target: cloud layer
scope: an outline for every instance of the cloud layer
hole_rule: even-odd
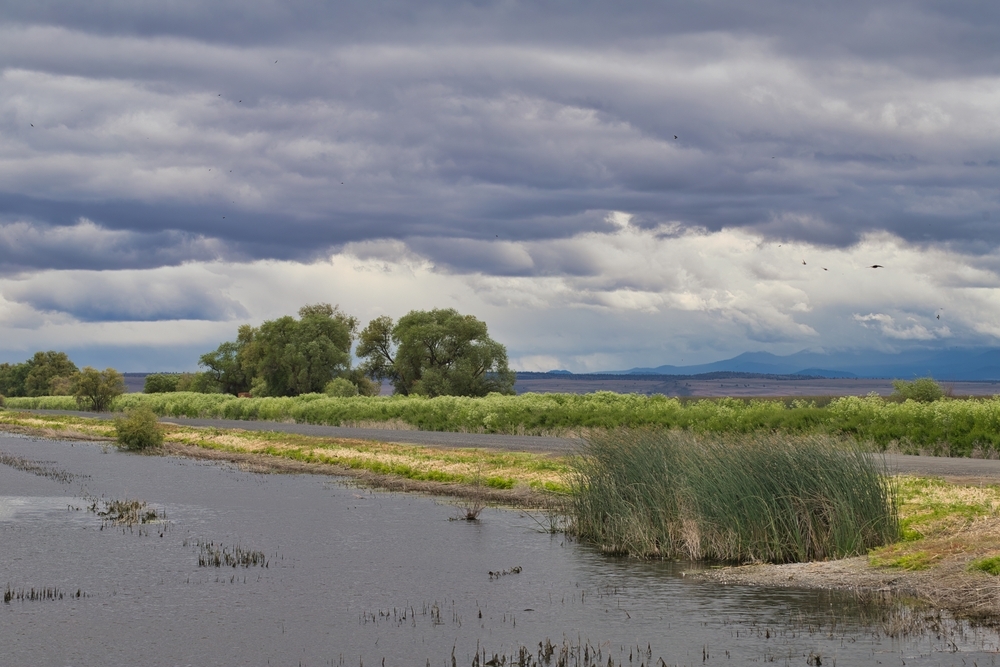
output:
[[[176,2],[150,7],[111,0],[79,10],[41,1],[0,10],[0,354],[17,357],[41,339],[65,348],[60,327],[78,326],[82,340],[107,340],[105,327],[138,323],[125,345],[141,345],[157,325],[198,338],[216,336],[220,325],[292,312],[307,299],[356,304],[357,314],[454,304],[487,316],[525,366],[563,365],[577,370],[698,361],[748,349],[793,351],[802,347],[994,344],[1000,328],[995,299],[1000,239],[1000,54],[1000,11],[969,3],[847,3],[810,7],[780,2],[633,3],[626,9],[604,3],[462,3]]]

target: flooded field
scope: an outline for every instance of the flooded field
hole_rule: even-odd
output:
[[[738,665],[762,663],[784,665],[996,665],[997,633],[901,608],[890,614],[843,594],[719,586],[681,576],[692,565],[613,559],[549,531],[549,517],[486,509],[478,522],[459,521],[460,508],[435,499],[359,489],[340,479],[313,475],[264,475],[230,466],[173,458],[126,454],[94,444],[44,441],[0,434],[0,588],[6,592],[0,610],[1,663],[15,665],[480,665]]]

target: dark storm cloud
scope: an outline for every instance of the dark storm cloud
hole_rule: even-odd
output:
[[[995,126],[1000,8],[974,3],[869,3],[708,2],[692,5],[583,3],[191,2],[144,4],[121,1],[68,6],[53,2],[11,3],[0,10],[0,57],[6,101],[0,101],[0,216],[13,222],[0,230],[0,272],[47,268],[142,268],[211,259],[315,259],[350,242],[400,238],[447,270],[508,275],[585,275],[596,269],[584,252],[549,256],[542,247],[516,249],[507,242],[559,239],[606,228],[607,211],[627,211],[640,227],[667,222],[710,230],[747,226],[772,239],[794,239],[832,246],[848,246],[870,231],[887,230],[915,244],[942,244],[985,253],[1000,244],[1000,141]],[[88,244],[70,234],[81,217],[93,221]]]
[[[73,281],[67,281],[57,272],[45,272],[24,281],[8,283],[3,296],[11,301],[27,305],[42,313],[64,313],[81,322],[99,322],[181,320],[224,321],[247,316],[247,311],[240,303],[226,296],[200,276],[183,275],[167,277],[129,272],[73,272]]]

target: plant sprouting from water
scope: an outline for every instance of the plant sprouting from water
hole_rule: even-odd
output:
[[[208,541],[198,540],[197,545],[199,549],[198,562],[198,567],[241,567],[248,568],[257,566],[265,568],[269,567],[269,562],[264,552],[243,547],[238,544],[230,547]]]
[[[89,497],[90,504],[86,509],[96,514],[102,521],[102,529],[106,527],[130,527],[162,521],[166,516],[165,512],[151,507],[144,501],[136,499],[116,499],[108,500]]]

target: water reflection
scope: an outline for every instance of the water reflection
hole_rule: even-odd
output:
[[[563,647],[576,646],[590,661],[598,650],[602,664],[659,664],[733,664],[764,661],[791,664],[871,664],[902,659],[908,664],[993,664],[996,634],[959,626],[960,632],[891,638],[852,597],[834,593],[713,586],[680,576],[686,565],[609,558],[562,535],[544,533],[536,521],[518,512],[487,510],[479,522],[454,521],[458,508],[426,497],[366,491],[325,476],[261,475],[234,467],[180,459],[123,454],[91,444],[71,444],[0,436],[0,449],[11,456],[49,462],[70,475],[44,475],[0,465],[0,586],[81,591],[89,597],[10,602],[1,607],[5,659],[9,664],[282,665],[452,665],[484,664],[495,655],[539,655],[550,641],[554,665]],[[168,524],[162,531],[100,530],[101,522],[92,512],[67,510],[87,497],[143,500],[165,511]],[[205,543],[264,556],[267,563],[218,567],[199,565]]]

